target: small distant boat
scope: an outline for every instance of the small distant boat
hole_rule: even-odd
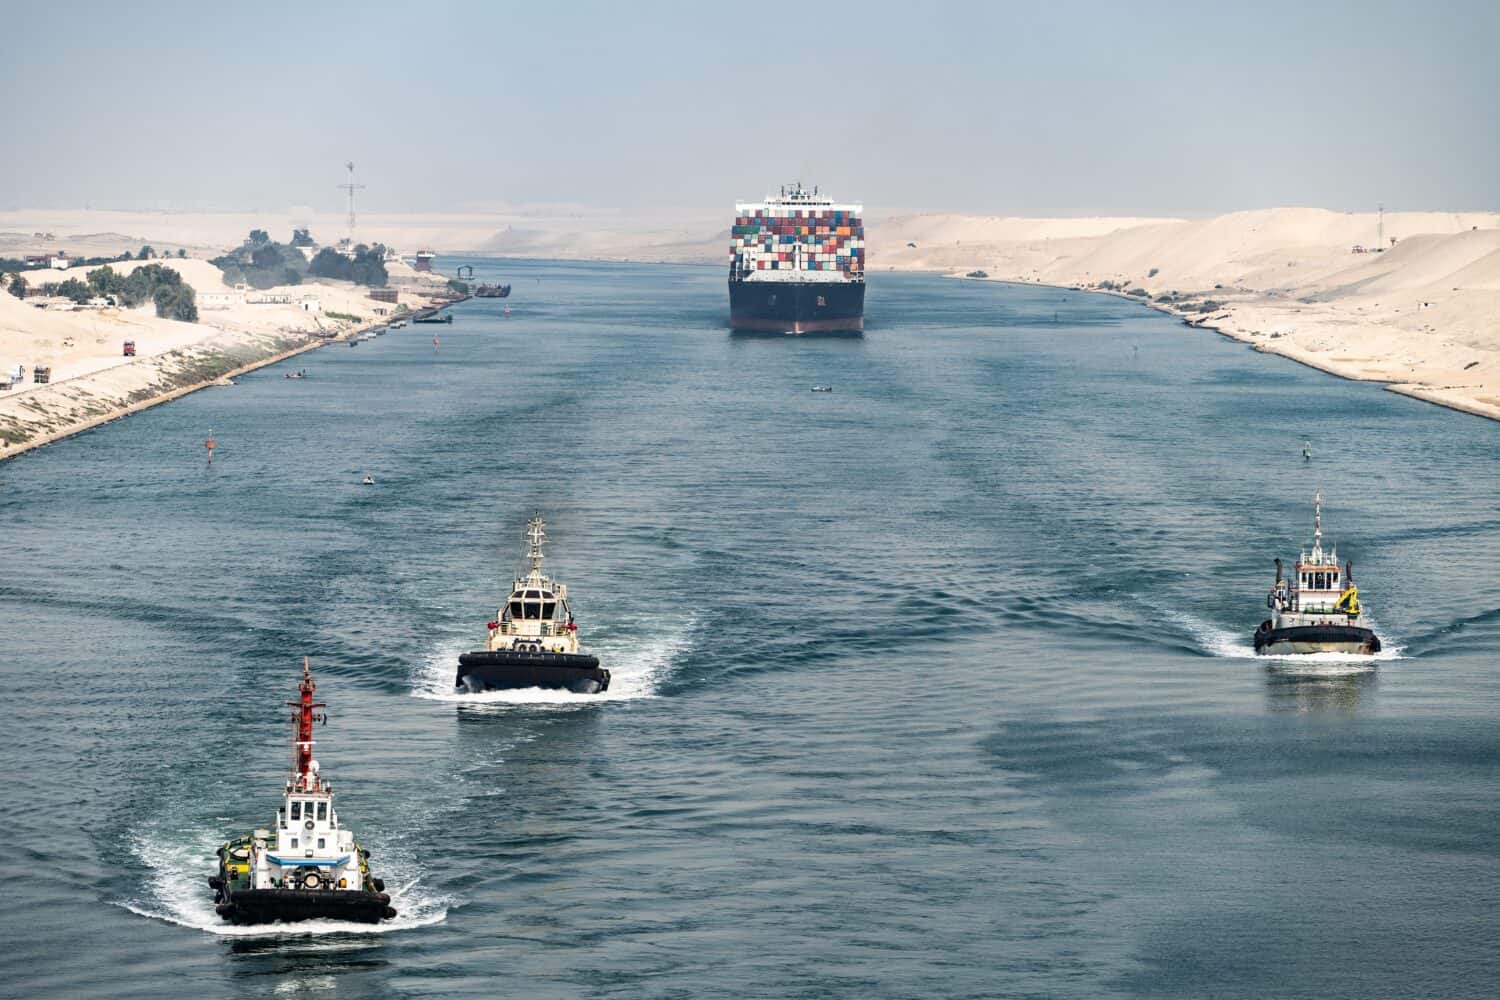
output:
[[[371,475],[367,473],[363,478],[361,485],[370,486],[375,485],[375,481]]]
[[[471,693],[494,690],[541,688],[568,690],[580,694],[595,694],[609,689],[610,671],[599,666],[599,658],[581,651],[566,586],[542,574],[544,523],[538,513],[527,525],[529,571],[515,577],[509,599],[488,624],[488,638],[485,650],[461,653],[455,684],[456,690]]]
[[[450,324],[454,321],[451,313],[442,312],[430,315],[417,317],[412,320],[413,323],[420,324],[441,324],[446,323]]]
[[[1366,655],[1377,653],[1382,647],[1360,603],[1358,589],[1353,583],[1351,562],[1340,568],[1336,548],[1325,551],[1322,545],[1320,494],[1315,499],[1315,530],[1311,551],[1302,551],[1295,565],[1294,580],[1283,579],[1282,561],[1276,558],[1276,579],[1266,601],[1274,615],[1260,624],[1253,638],[1255,653],[1273,655],[1333,652]]]
[[[289,379],[302,379],[306,377],[305,372],[306,371],[300,370],[298,372],[285,373],[284,378]]]
[[[479,283],[473,293],[476,298],[507,298],[511,292],[511,284],[491,284]]]
[[[399,320],[389,324],[388,329],[403,329],[406,325],[406,320]]]
[[[812,386],[811,391],[814,392],[832,392],[834,388],[830,385],[824,385],[820,384]]]

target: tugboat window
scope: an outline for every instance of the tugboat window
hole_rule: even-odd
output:
[[[325,820],[327,815],[327,803],[320,801],[317,807],[317,819],[320,821]]]
[[[545,620],[553,620],[556,616],[556,602],[544,602],[542,606],[542,618]]]
[[[320,850],[325,848],[325,838],[320,837],[317,841],[317,846]]]
[[[294,821],[300,819],[300,808],[301,804],[300,800],[293,800],[291,804],[291,811],[290,818]]]
[[[509,615],[511,619],[519,619],[523,617],[523,611],[521,601],[512,601],[509,606]]]
[[[525,613],[524,617],[528,620],[538,620],[540,617],[540,601],[529,600],[525,602]]]

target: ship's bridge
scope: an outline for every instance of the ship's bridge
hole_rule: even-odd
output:
[[[550,589],[528,589],[514,591],[503,613],[502,620],[525,620],[530,621],[551,620],[566,616],[566,603]]]

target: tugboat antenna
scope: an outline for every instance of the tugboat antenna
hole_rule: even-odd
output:
[[[527,536],[529,541],[528,558],[532,575],[539,576],[542,562],[544,557],[542,547],[545,538],[544,523],[538,510],[528,525]]]
[[[319,716],[313,710],[326,707],[325,703],[317,703],[312,700],[317,686],[310,673],[309,658],[305,656],[303,675],[299,685],[299,701],[286,703],[295,710],[292,714],[294,732],[293,749],[293,784],[304,788],[315,787],[318,780],[313,767],[312,749],[314,742],[312,738],[312,728],[315,721],[326,721],[326,714]]]

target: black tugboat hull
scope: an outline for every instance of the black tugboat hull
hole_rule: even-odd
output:
[[[1371,655],[1381,650],[1380,640],[1371,629],[1344,625],[1321,625],[1272,628],[1267,620],[1254,634],[1254,646],[1256,654],[1281,655],[1335,652],[1363,655]]]
[[[609,688],[610,672],[600,667],[598,659],[594,655],[503,650],[468,652],[460,655],[456,686],[471,693],[486,691],[537,688],[565,690],[583,694],[601,693]]]
[[[389,904],[390,898],[386,893],[357,890],[246,889],[228,892],[228,900],[217,905],[216,912],[223,918],[236,925],[251,925],[321,919],[373,924],[396,916],[396,912]]]

